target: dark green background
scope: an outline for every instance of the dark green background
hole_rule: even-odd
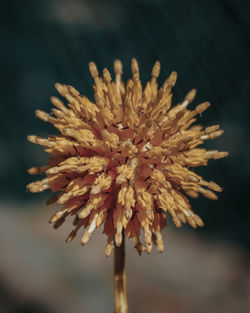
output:
[[[54,132],[52,128],[37,119],[34,114],[35,109],[42,109],[49,112],[51,108],[49,97],[56,94],[53,85],[57,81],[74,85],[82,93],[92,97],[92,81],[88,71],[88,62],[94,60],[101,71],[105,67],[111,68],[115,58],[119,58],[123,62],[125,80],[130,76],[130,62],[132,57],[136,57],[139,62],[143,83],[149,79],[152,66],[157,59],[162,65],[160,83],[175,69],[179,77],[174,94],[174,102],[181,101],[188,90],[194,87],[198,89],[198,94],[194,104],[209,100],[213,105],[203,114],[201,122],[206,126],[219,123],[226,133],[220,138],[208,143],[206,147],[230,152],[230,156],[225,159],[210,162],[209,167],[199,170],[207,179],[217,181],[224,189],[217,202],[202,198],[192,201],[193,206],[206,222],[206,228],[200,232],[218,239],[236,242],[249,248],[249,147],[249,97],[250,70],[249,57],[250,48],[249,33],[250,29],[249,8],[249,1],[218,0],[200,1],[196,0],[186,1],[142,1],[103,1],[99,0],[79,1],[38,1],[9,1],[1,2],[1,52],[0,69],[1,75],[0,94],[1,98],[0,151],[0,180],[1,184],[0,193],[3,202],[28,204],[43,199],[44,195],[31,195],[25,191],[25,185],[33,179],[26,172],[30,166],[46,164],[47,157],[41,148],[27,142],[26,138],[28,134],[44,135]]]

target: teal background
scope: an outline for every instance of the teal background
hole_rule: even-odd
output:
[[[215,202],[201,197],[191,201],[195,211],[204,219],[206,226],[202,230],[193,231],[186,227],[182,231],[172,230],[170,221],[169,231],[191,237],[190,242],[201,240],[203,244],[222,245],[221,252],[227,246],[240,260],[236,267],[242,269],[247,264],[250,246],[249,223],[249,184],[250,166],[249,160],[250,144],[249,135],[250,61],[250,39],[249,1],[217,0],[204,1],[192,0],[162,1],[138,0],[134,1],[96,0],[57,0],[15,1],[1,1],[0,20],[0,117],[0,199],[2,239],[14,237],[9,243],[3,241],[3,246],[9,244],[9,250],[3,248],[2,271],[10,260],[18,262],[18,257],[24,253],[11,244],[24,236],[21,246],[27,243],[25,255],[30,255],[29,260],[36,260],[38,251],[43,251],[44,242],[35,239],[38,231],[35,226],[27,234],[23,235],[28,215],[31,225],[38,222],[45,225],[52,212],[44,206],[49,193],[34,195],[26,192],[26,186],[33,178],[26,173],[31,166],[47,164],[47,156],[40,147],[27,142],[26,138],[30,133],[44,136],[56,132],[53,128],[35,117],[35,110],[40,109],[50,112],[52,106],[49,100],[50,96],[55,95],[54,82],[72,84],[83,94],[92,97],[92,80],[88,71],[88,61],[95,61],[100,71],[105,67],[112,69],[113,61],[119,57],[123,63],[125,81],[130,75],[130,62],[133,57],[138,58],[143,84],[149,79],[153,63],[158,59],[162,64],[160,83],[174,70],[178,72],[178,80],[174,90],[174,103],[180,102],[191,88],[197,88],[198,94],[192,106],[208,100],[213,104],[202,116],[199,122],[206,126],[219,123],[225,131],[223,136],[206,144],[207,148],[229,151],[230,155],[224,159],[209,162],[209,166],[198,170],[207,180],[213,180],[223,187],[223,192]],[[49,305],[45,300],[22,302],[17,296],[21,287],[9,292],[9,278],[0,272],[0,291],[3,295],[0,299],[0,312],[7,312],[53,312],[60,309]],[[97,276],[93,288],[93,297],[86,312],[101,312],[93,303],[98,299],[109,312],[112,308],[112,301],[108,304],[102,299]],[[210,312],[220,312],[233,310],[233,306],[225,307],[222,300],[212,298]],[[249,292],[249,272],[243,270],[238,279],[238,285],[243,285],[243,278]],[[247,295],[242,291],[239,297],[243,312],[248,304]],[[89,247],[80,248],[78,237],[75,249],[88,252]],[[135,300],[134,312],[147,312],[147,306],[136,311],[137,304]],[[172,307],[171,312],[190,312],[184,307],[177,310]],[[48,242],[52,231],[49,225],[45,232]],[[108,285],[106,298],[111,297],[112,285]],[[222,292],[230,298],[230,293],[226,287]],[[59,236],[63,242],[66,233],[62,231]],[[39,253],[42,259],[50,250]],[[198,306],[197,312],[206,312]],[[61,245],[55,249],[68,249]],[[141,303],[147,292],[142,293]],[[166,312],[159,307],[157,312]],[[46,269],[51,267],[49,260]],[[140,262],[137,257],[134,262]],[[92,281],[90,275],[88,283]]]

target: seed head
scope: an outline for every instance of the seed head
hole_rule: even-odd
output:
[[[166,224],[165,212],[169,213],[178,228],[184,223],[189,223],[192,227],[203,226],[201,218],[192,211],[187,196],[196,198],[199,193],[212,200],[218,199],[214,192],[221,192],[222,188],[213,182],[208,182],[191,170],[192,167],[207,165],[208,159],[217,159],[227,156],[228,152],[207,151],[203,148],[196,148],[208,139],[214,139],[224,132],[216,125],[205,128],[201,126],[192,126],[198,116],[210,106],[209,102],[202,103],[193,110],[186,109],[195,96],[196,90],[192,89],[185,97],[183,102],[172,107],[172,89],[176,82],[177,73],[173,72],[159,89],[157,79],[160,73],[160,64],[157,60],[153,68],[151,79],[143,89],[139,74],[139,67],[136,60],[132,59],[132,78],[125,84],[122,80],[122,63],[118,60],[114,61],[115,82],[107,69],[103,69],[103,78],[100,77],[95,63],[89,62],[90,73],[94,80],[94,102],[83,96],[72,86],[56,83],[55,87],[60,95],[67,100],[67,106],[58,98],[52,96],[51,101],[55,107],[52,111],[54,117],[40,110],[36,110],[37,117],[54,125],[61,134],[44,138],[33,135],[28,137],[29,141],[44,146],[46,151],[51,155],[47,167],[34,167],[29,170],[30,174],[46,174],[44,179],[31,183],[26,187],[32,192],[40,192],[49,188],[56,194],[46,203],[50,204],[56,202],[63,207],[51,217],[50,221],[56,228],[63,224],[67,216],[75,215],[74,228],[65,241],[70,242],[82,228],[87,228],[81,239],[82,244],[86,244],[91,237],[94,230],[104,224],[104,232],[107,236],[106,255],[110,255],[113,245],[121,246],[123,232],[133,238],[139,254],[143,251],[150,253],[153,242],[161,253],[164,248],[161,231]],[[144,246],[140,240],[141,229],[144,234]]]

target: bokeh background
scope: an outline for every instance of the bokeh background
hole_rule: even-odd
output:
[[[202,115],[202,123],[206,126],[219,123],[226,132],[223,136],[206,144],[207,148],[231,152],[228,158],[210,162],[209,167],[197,170],[209,180],[214,180],[225,189],[216,202],[201,197],[192,201],[193,208],[205,221],[205,227],[200,230],[193,230],[187,227],[177,231],[170,220],[164,234],[166,248],[163,254],[154,253],[139,257],[129,241],[127,251],[129,304],[132,313],[170,312],[174,313],[205,312],[222,313],[249,312],[250,307],[249,226],[250,129],[249,125],[250,103],[250,18],[250,2],[246,0],[211,0],[207,1],[189,0],[166,1],[162,0],[55,0],[17,1],[1,1],[0,22],[0,73],[0,184],[0,312],[40,313],[47,312],[65,312],[107,313],[113,311],[112,284],[112,257],[106,259],[104,255],[104,239],[101,232],[95,234],[86,247],[80,247],[80,237],[67,246],[63,241],[70,228],[69,222],[56,231],[46,222],[56,209],[44,205],[49,193],[35,195],[27,193],[25,186],[34,178],[27,175],[27,169],[33,166],[46,164],[47,156],[40,147],[27,142],[27,134],[47,135],[56,131],[50,126],[36,118],[34,114],[36,109],[51,111],[50,96],[55,95],[54,82],[69,83],[88,96],[92,98],[92,80],[88,71],[88,61],[95,61],[101,71],[105,67],[112,68],[114,59],[120,58],[124,65],[124,79],[129,78],[131,57],[136,57],[140,66],[143,83],[149,79],[153,64],[158,59],[162,65],[160,84],[175,69],[178,73],[179,78],[175,87],[174,102],[179,102],[191,88],[198,88],[198,94],[194,104],[209,100],[213,105]]]

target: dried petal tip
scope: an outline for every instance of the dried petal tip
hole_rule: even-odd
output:
[[[215,125],[213,126],[212,126],[205,128],[205,134],[209,134],[214,132],[218,130],[220,127],[219,125]]]
[[[122,64],[120,60],[115,60],[114,65],[115,74],[122,74]]]
[[[91,208],[87,207],[83,209],[82,209],[78,215],[79,218],[82,219],[86,218],[90,213],[90,209]]]
[[[60,219],[67,211],[67,209],[63,209],[65,210],[61,210],[57,212],[53,215],[49,221],[49,223],[53,223]]]
[[[109,71],[107,71],[109,70],[105,68],[103,71],[103,77],[105,82],[107,83],[111,81],[111,76]]]
[[[117,247],[119,247],[121,245],[122,241],[122,234],[121,233],[117,233],[115,236],[115,242]]]
[[[36,110],[35,113],[37,117],[46,122],[47,122],[49,121],[50,115],[47,113],[40,110]]]
[[[200,114],[206,110],[210,105],[210,102],[206,102],[202,103],[195,108],[196,111]]]
[[[157,249],[159,252],[163,252],[164,250],[164,245],[163,240],[158,240],[156,241]]]
[[[106,245],[105,254],[108,258],[111,254],[113,247],[112,243],[109,243]]]
[[[229,153],[227,152],[214,150],[214,151],[212,150],[210,151],[206,151],[205,156],[210,159],[218,159],[223,158],[229,155]]]
[[[185,100],[186,100],[189,102],[187,103],[191,103],[195,97],[197,92],[197,90],[195,89],[191,89],[193,90],[189,91],[185,98]]]
[[[82,245],[86,244],[89,240],[91,236],[91,232],[90,234],[87,230],[82,237],[81,242]]]
[[[194,219],[196,223],[199,227],[203,227],[204,226],[204,222],[203,221],[198,215],[194,215]]]
[[[160,62],[158,61],[157,60],[153,67],[151,75],[156,78],[159,76],[160,72]]]
[[[28,141],[29,141],[33,143],[36,143],[36,138],[38,137],[34,135],[30,135],[27,137]]]
[[[56,89],[61,96],[65,97],[67,92],[67,91],[63,85],[59,83],[56,83],[55,86]]]
[[[28,172],[29,174],[33,175],[37,175],[41,174],[46,171],[46,169],[49,167],[33,167],[29,169]]]
[[[177,72],[173,71],[167,80],[167,84],[170,86],[174,86],[177,80]]]
[[[133,76],[133,80],[134,82],[138,82],[139,80],[139,66],[137,61],[134,57],[132,60],[131,68]]]
[[[29,184],[27,188],[33,193],[51,189],[56,194],[49,199],[47,204],[57,203],[64,206],[54,213],[50,220],[54,228],[60,227],[68,216],[74,215],[73,229],[66,239],[66,243],[72,241],[80,229],[87,228],[81,239],[83,245],[89,241],[93,232],[103,224],[103,231],[107,238],[105,252],[106,256],[110,255],[114,246],[121,246],[124,234],[129,238],[133,238],[135,247],[140,255],[144,251],[150,253],[154,244],[159,252],[163,251],[164,245],[161,233],[166,224],[166,214],[170,215],[173,222],[178,228],[184,223],[188,223],[194,228],[205,225],[201,218],[193,212],[187,196],[195,198],[200,194],[212,200],[218,199],[216,193],[223,189],[212,181],[206,181],[191,169],[198,166],[206,166],[210,159],[217,159],[227,156],[227,152],[215,150],[209,151],[199,147],[205,140],[217,138],[223,133],[218,124],[204,128],[198,125],[193,126],[197,116],[210,106],[209,102],[200,103],[194,110],[188,109],[188,105],[195,98],[196,90],[191,89],[180,104],[172,106],[172,89],[177,79],[177,73],[173,72],[165,81],[162,87],[158,87],[157,79],[160,73],[160,61],[156,62],[152,70],[151,79],[144,88],[140,80],[138,62],[132,58],[132,77],[126,84],[122,80],[122,64],[120,60],[114,61],[115,81],[113,82],[108,68],[103,70],[103,78],[99,77],[98,71],[94,62],[89,63],[90,74],[94,79],[94,101],[90,101],[87,97],[81,95],[73,86],[57,83],[55,87],[60,95],[66,99],[66,105],[58,98],[52,96],[51,101],[55,108],[51,110],[53,115],[37,110],[36,117],[55,126],[60,134],[43,138],[34,135],[28,136],[28,140],[44,147],[46,152],[50,154],[48,166],[32,167],[28,172],[33,175],[41,174],[46,175],[44,179]],[[140,243],[143,236],[145,245]]]
[[[209,190],[205,189],[204,189],[200,187],[199,190],[199,192],[203,194],[203,195],[209,199],[213,200],[217,200],[218,199],[217,195],[213,192]]]
[[[91,76],[94,78],[98,77],[99,73],[98,75],[98,71],[95,63],[93,62],[89,62],[89,68]]]
[[[137,61],[134,57],[132,60],[131,67],[132,73],[138,73],[139,71],[139,66]]]
[[[100,186],[95,186],[91,188],[90,194],[94,194],[92,195],[98,194],[101,190]]]

